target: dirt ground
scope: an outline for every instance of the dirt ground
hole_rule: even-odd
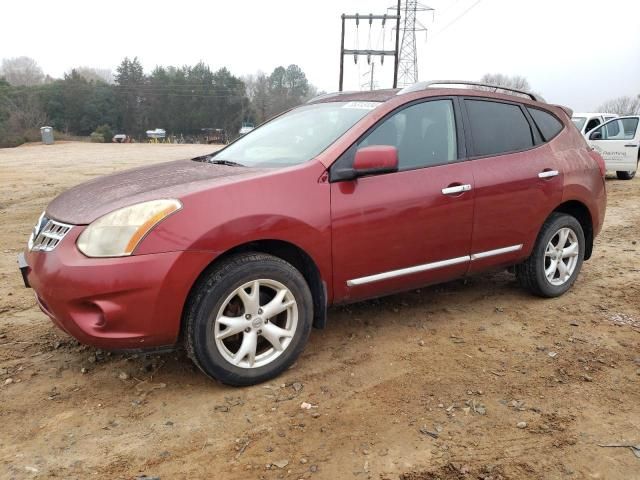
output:
[[[508,272],[495,273],[331,310],[327,330],[313,332],[305,352],[291,369],[271,383],[243,389],[226,387],[206,379],[181,352],[153,356],[112,354],[82,346],[55,328],[36,306],[32,291],[23,288],[15,260],[40,212],[56,194],[83,180],[136,165],[198,155],[212,150],[204,145],[106,145],[66,143],[49,146],[28,146],[0,151],[0,448],[0,478],[132,479],[144,476],[164,479],[344,479],[640,479],[640,461],[629,448],[604,448],[598,444],[640,442],[640,179],[629,181],[608,180],[609,203],[605,227],[573,290],[557,300],[540,300],[521,290]],[[302,402],[313,404],[313,409],[301,409]]]

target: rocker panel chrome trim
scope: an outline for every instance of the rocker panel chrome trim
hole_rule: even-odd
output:
[[[418,265],[401,269],[384,272],[372,275],[349,280],[346,282],[348,287],[352,287],[380,281],[430,270],[456,265],[462,263],[486,258],[516,251],[521,250],[524,245],[520,244],[478,253],[467,256],[457,257],[445,260]]]
[[[347,286],[356,286],[388,279],[411,274],[458,264],[470,261],[470,256],[465,256],[424,264],[381,273],[349,280],[347,282]]]
[[[471,260],[483,259],[494,256],[521,250],[524,245],[520,244],[519,245],[515,245],[497,249],[483,252],[476,253],[471,255]]]

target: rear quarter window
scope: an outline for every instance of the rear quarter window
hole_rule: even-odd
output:
[[[527,107],[529,112],[540,132],[544,141],[548,142],[554,137],[563,129],[563,123],[551,114],[539,109]]]
[[[533,136],[529,122],[518,105],[485,100],[476,100],[466,99],[465,103],[470,123],[474,155],[479,156],[493,155],[524,150],[534,146]]]

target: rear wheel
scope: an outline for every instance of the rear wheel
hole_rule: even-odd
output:
[[[301,273],[284,260],[270,255],[251,253],[232,257],[222,263],[211,272],[196,289],[187,310],[185,339],[187,352],[197,366],[207,375],[227,384],[241,386],[263,382],[276,376],[291,365],[302,351],[310,333],[313,311],[311,293]]]
[[[549,298],[559,296],[566,292],[574,283],[582,266],[585,249],[584,232],[579,222],[572,216],[561,213],[553,213],[544,223],[531,255],[526,261],[516,267],[516,273],[519,283],[536,295]]]

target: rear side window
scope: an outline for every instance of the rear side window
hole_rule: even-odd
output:
[[[550,114],[539,109],[526,107],[532,117],[538,128],[544,140],[545,141],[549,141],[559,133],[562,129],[563,125],[557,118]]]
[[[530,125],[523,112],[518,105],[480,100],[465,100],[467,110],[470,122],[474,155],[478,156],[493,155],[523,150],[533,147],[534,143]]]
[[[572,117],[572,121],[578,130],[581,131],[586,122],[586,118],[584,117]]]

